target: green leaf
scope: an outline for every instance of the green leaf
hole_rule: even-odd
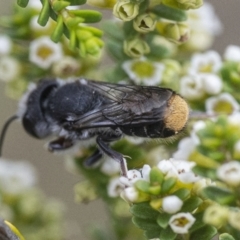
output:
[[[62,36],[63,32],[63,17],[60,15],[59,15],[57,20],[57,24],[52,34],[51,33],[51,37],[52,41],[57,42],[55,43],[59,42]]]
[[[166,6],[167,5],[159,4],[161,5],[155,6],[152,10],[152,12],[156,14],[158,16],[162,18],[163,18],[179,22],[188,20],[187,19],[187,15],[185,11],[178,9]]]
[[[171,194],[174,195],[178,197],[182,200],[184,200],[190,196],[190,190],[185,188],[180,188],[182,189],[179,189]]]
[[[86,3],[88,1],[86,0],[65,0],[71,3],[69,4],[72,6],[82,5]]]
[[[162,184],[164,177],[163,173],[161,172],[159,168],[155,167],[153,167],[150,172],[150,180],[151,184]]]
[[[122,44],[118,44],[120,43],[112,40],[111,40],[107,42],[107,48],[111,56],[115,58],[116,60],[120,60],[120,61],[126,58],[126,56],[123,50]]]
[[[200,228],[197,230],[191,233],[190,236],[189,240],[210,240],[218,233],[216,228],[212,226],[208,225],[203,226],[205,227]]]
[[[75,16],[83,18],[85,23],[95,23],[101,21],[102,17],[102,13],[98,12],[100,11],[90,10],[69,10],[69,12],[75,15]]]
[[[161,229],[153,231],[144,231],[144,235],[147,239],[151,239],[158,238],[161,232]]]
[[[45,26],[47,24],[50,14],[50,5],[48,0],[42,0],[42,2],[43,6],[41,10],[38,18],[38,22],[41,26]]]
[[[122,28],[121,28],[116,24],[110,21],[105,21],[105,22],[101,24],[101,28],[104,32],[105,35],[109,35],[111,38],[122,42],[123,40],[124,42],[124,36],[122,30]]]
[[[229,191],[229,190],[218,187],[212,186],[210,186],[203,189],[203,194],[205,197],[217,202],[220,204],[225,205],[234,204],[237,199],[233,192]]]
[[[219,240],[235,240],[235,238],[231,235],[227,233],[224,233],[219,235]]]
[[[184,202],[184,203],[181,209],[181,212],[191,212],[195,210],[202,202],[202,201],[199,197],[193,196],[195,197],[191,197],[185,201]]]
[[[150,183],[144,180],[139,180],[135,183],[135,187],[139,190],[143,192],[148,193],[149,191]]]
[[[177,234],[173,232],[170,226],[166,227],[168,228],[162,230],[160,235],[160,239],[163,240],[174,240],[177,235]]]
[[[199,212],[195,214],[194,215],[195,221],[193,225],[190,230],[190,232],[193,232],[200,228],[201,228],[206,225],[203,221],[202,218],[203,220],[204,211],[200,212]]]
[[[160,228],[158,224],[157,225],[156,221],[151,220],[147,219],[137,218],[138,217],[133,217],[132,220],[135,225],[140,228],[147,231],[156,231],[160,230]]]
[[[155,210],[150,206],[148,202],[144,203],[138,203],[131,206],[130,211],[133,215],[139,218],[146,219],[156,219],[159,214],[159,212]]]
[[[176,178],[171,177],[166,179],[165,179],[162,185],[161,193],[164,194],[170,191],[175,185],[177,180],[176,179]]]
[[[28,4],[29,0],[17,0],[17,3],[20,7],[25,8]]]
[[[162,45],[158,45],[154,44],[150,43],[152,44],[149,44],[150,48],[150,53],[148,55],[149,58],[156,59],[160,59],[166,57],[167,57],[171,54],[170,53],[169,49]]]
[[[54,1],[52,5],[53,10],[57,12],[62,10],[71,4],[67,1]]]
[[[171,217],[171,215],[167,213],[160,213],[157,219],[157,223],[160,224],[158,225],[165,229],[168,225],[169,221]]]

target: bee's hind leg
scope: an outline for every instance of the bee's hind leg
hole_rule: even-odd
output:
[[[108,156],[117,161],[120,163],[121,172],[122,176],[127,177],[127,170],[128,172],[126,161],[122,154],[119,153],[115,151],[109,147],[109,142],[113,141],[113,138],[109,137],[110,138],[104,137],[103,139],[103,137],[99,135],[96,140],[96,141],[98,145],[100,150]],[[118,137],[119,139],[119,136]]]
[[[93,154],[84,161],[84,166],[86,167],[90,167],[100,160],[102,158],[103,154],[102,153],[98,148]]]

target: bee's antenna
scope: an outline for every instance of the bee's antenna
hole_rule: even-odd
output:
[[[11,117],[5,122],[5,123],[1,132],[0,137],[0,158],[2,155],[2,149],[5,136],[7,130],[9,126],[14,120],[18,119],[18,117],[19,116],[15,115]]]

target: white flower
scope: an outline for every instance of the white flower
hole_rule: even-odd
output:
[[[172,195],[174,196],[168,196],[163,198],[162,207],[164,212],[171,214],[178,212],[181,208],[183,204],[183,202],[179,197]]]
[[[125,201],[130,202],[136,202],[138,200],[139,192],[133,187],[127,187],[129,188],[125,188],[121,193],[121,196]]]
[[[10,38],[6,35],[0,34],[0,55],[5,55],[9,54],[12,48],[12,42]]]
[[[224,53],[224,59],[228,61],[231,61],[240,62],[240,47],[235,45],[229,45],[226,49]]]
[[[124,62],[122,65],[123,70],[127,73],[130,79],[132,80],[137,84],[151,85],[155,85],[159,84],[162,80],[163,70],[164,72],[165,67],[162,63],[152,62],[143,58],[140,59],[130,60]]]
[[[151,169],[151,167],[149,165],[145,164],[142,169],[141,171],[142,173],[142,179],[148,181],[150,181],[150,177],[149,177]]]
[[[215,35],[219,35],[222,31],[222,26],[220,21],[218,17],[215,13],[215,11],[213,7],[210,3],[206,2],[203,3],[205,4],[198,9],[194,10],[189,10],[188,12],[189,18],[188,22],[193,30],[196,29],[200,30],[198,31],[203,31],[209,33],[207,34]]]
[[[239,186],[240,184],[240,163],[237,161],[233,161],[226,163],[220,166],[217,170],[217,174],[218,178],[230,185],[235,186]]]
[[[197,121],[193,124],[193,125],[191,133],[190,132],[191,138],[191,142],[192,140],[195,146],[199,144],[200,142],[198,135],[197,137],[197,132],[200,130],[205,128],[206,124],[207,123],[201,120]],[[179,142],[178,148],[181,148],[181,146]],[[184,157],[183,159],[185,159]]]
[[[174,153],[173,154],[173,158],[177,160],[188,160],[188,159],[190,155],[194,150],[197,144],[198,143],[194,142],[194,139],[190,137],[186,137],[186,138],[181,139],[178,145],[178,150]]]
[[[232,113],[239,111],[239,105],[237,101],[228,93],[223,93],[215,97],[211,97],[206,100],[205,103],[206,112],[209,114],[217,113],[221,113],[222,112],[231,114]]]
[[[31,42],[29,48],[29,57],[30,61],[37,65],[39,67],[45,69],[49,68],[52,64],[58,61],[62,58],[63,54],[62,53],[62,49],[61,44],[57,44],[51,41],[48,36],[43,36]]]
[[[120,182],[119,177],[115,177],[117,178],[112,178],[109,183],[107,187],[108,196],[114,198],[120,196],[120,194],[123,190],[124,189],[124,185]]]
[[[205,53],[197,53],[193,55],[191,61],[189,69],[189,74],[204,73],[215,73],[221,68],[222,64],[221,58],[219,54],[215,51],[209,51]]]
[[[37,0],[29,0],[29,2],[27,6],[27,7],[32,8],[36,10],[41,10],[42,6],[42,5],[41,1]]]
[[[174,215],[170,218],[169,223],[170,226],[173,231],[174,232],[178,234],[184,234],[188,233],[189,230],[194,223],[195,222],[195,218],[189,213],[179,213]]]
[[[240,140],[239,140],[235,143],[234,147],[234,151],[238,152],[239,154],[240,152]]]
[[[50,18],[49,20],[45,26],[41,26],[38,22],[38,16],[35,16],[31,18],[29,26],[31,30],[31,31],[41,33],[45,31],[46,31],[50,30],[52,21]]]
[[[228,116],[228,123],[232,125],[239,126],[240,128],[240,113],[238,112],[237,112],[233,113],[233,114]]]
[[[36,182],[36,173],[34,169],[28,162],[24,161],[16,161],[5,160],[1,158],[0,159],[0,186],[1,190],[10,194],[19,194],[26,190],[27,189],[32,187]]]
[[[221,91],[223,86],[222,81],[220,77],[214,74],[208,73],[201,73],[203,74],[198,74],[202,77],[203,87],[204,91],[208,94],[213,95],[219,94]]]
[[[191,169],[196,164],[193,162],[184,161],[180,160],[171,159],[167,160],[161,160],[157,166],[166,176],[167,177],[174,177],[178,178],[181,182],[188,183],[192,183],[197,181],[201,178],[200,177],[194,174]]]
[[[102,164],[100,169],[102,173],[103,173],[109,176],[117,174],[120,172],[120,167],[119,162],[116,161],[108,157],[107,156],[105,160],[104,158],[103,164]]]
[[[125,136],[125,139],[131,143],[136,145],[141,144],[145,141],[145,139],[140,137]]]
[[[6,82],[7,82],[11,81],[15,79],[19,76],[20,72],[20,65],[18,61],[14,58],[9,56],[5,56],[0,58],[0,80]]]
[[[129,170],[127,173],[127,178],[125,177],[120,177],[120,179],[121,183],[125,185],[126,186],[133,186],[136,181],[143,178],[142,177],[142,176],[140,171],[133,169],[135,170]]]
[[[201,77],[198,75],[186,75],[188,76],[184,76],[180,81],[180,94],[185,98],[189,100],[195,100],[200,99],[204,96],[204,92],[203,83]]]
[[[69,56],[65,56],[67,57],[64,57],[59,61],[55,63],[54,62],[53,69],[53,73],[57,76],[73,76],[80,70],[81,66],[80,62],[75,59],[75,58]]]

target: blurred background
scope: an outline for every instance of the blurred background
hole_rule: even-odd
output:
[[[93,202],[86,205],[83,204],[79,205],[74,202],[74,195],[73,188],[75,184],[81,180],[81,176],[77,175],[75,176],[67,171],[65,168],[63,158],[62,156],[55,156],[46,151],[42,146],[46,143],[43,141],[35,140],[27,135],[19,122],[14,122],[8,131],[4,144],[3,157],[7,159],[22,160],[28,160],[35,166],[38,172],[39,185],[48,196],[62,200],[67,206],[66,217],[73,225],[78,232],[77,234],[86,234],[89,227],[92,223],[101,224],[107,224],[107,215],[104,209],[103,203],[99,200]],[[240,5],[239,0],[230,0],[226,1],[222,0],[211,0],[210,3],[214,6],[215,10],[223,25],[223,31],[221,35],[217,37],[212,48],[222,54],[227,45],[233,44],[240,45],[240,28],[239,24],[240,20]],[[4,84],[0,81],[0,126],[2,126],[8,117],[13,115],[17,108],[17,102],[7,98],[4,93]],[[8,15],[11,11],[11,6],[14,1],[8,1],[0,0],[0,15]],[[84,240],[88,238],[80,238]]]

